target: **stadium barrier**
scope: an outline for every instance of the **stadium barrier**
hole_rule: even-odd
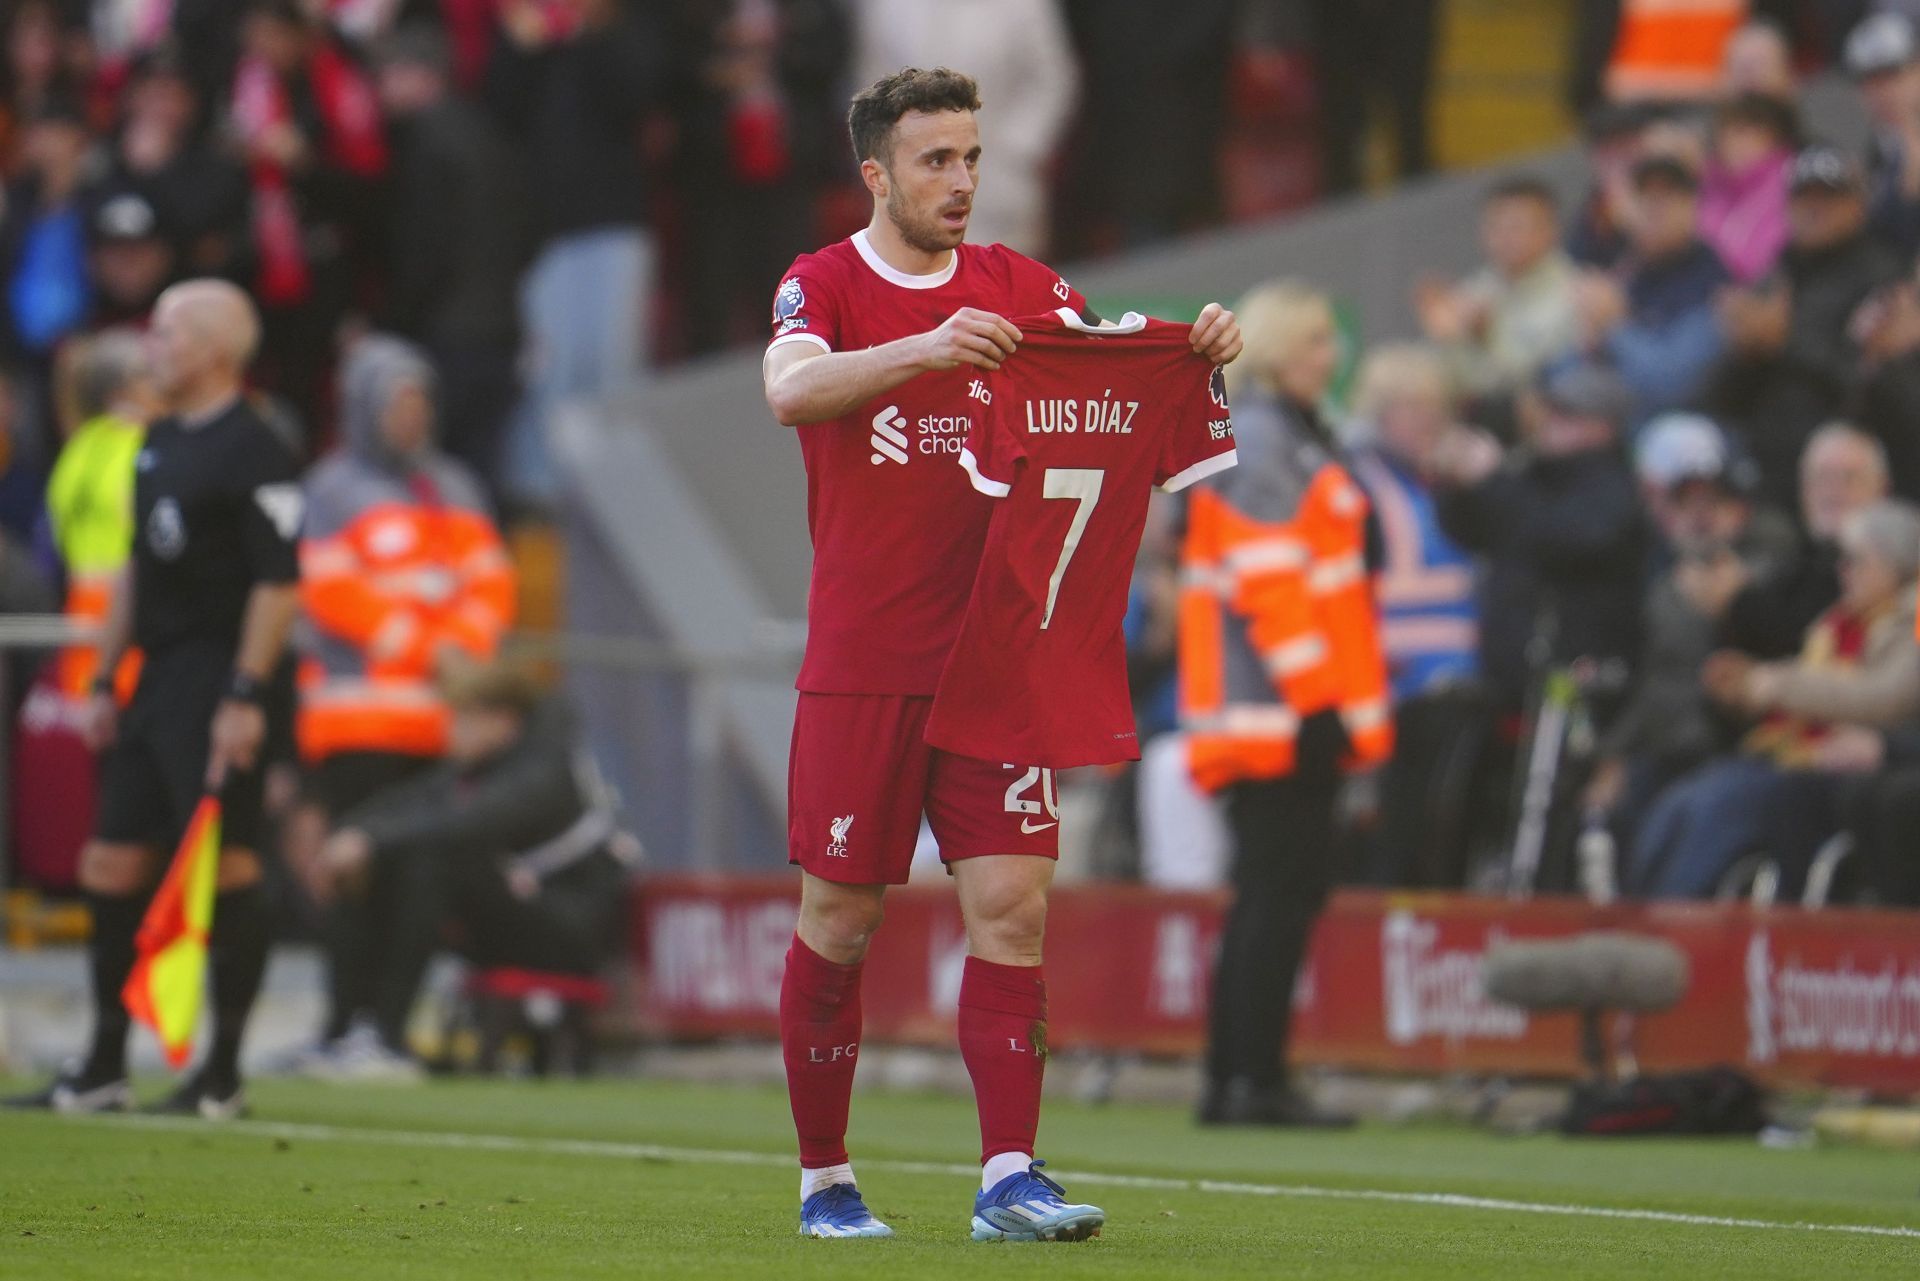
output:
[[[1297,991],[1295,1045],[1301,1063],[1396,1073],[1468,1073],[1563,1077],[1579,1072],[1577,1015],[1529,1013],[1488,999],[1480,984],[1485,949],[1503,939],[1552,938],[1597,929],[1635,931],[1672,941],[1687,954],[1693,981],[1675,1009],[1640,1020],[1633,1043],[1642,1067],[1655,1071],[1732,1063],[1774,1087],[1854,1087],[1884,1094],[1920,1094],[1920,916],[1910,913],[1686,903],[1597,907],[1570,898],[1518,901],[1460,894],[1345,891],[1336,895],[1321,922]],[[1172,894],[1131,886],[1077,885],[1056,889],[1048,916],[1050,1043],[1058,1048],[1186,1057],[1203,1047],[1209,973],[1225,902],[1224,895]],[[798,886],[793,878],[656,877],[636,891],[634,945],[640,977],[636,1015],[647,1034],[670,1038],[775,1037],[782,962],[791,937]],[[965,946],[956,900],[947,886],[895,889],[862,982],[867,1035],[875,1043],[950,1045]]]

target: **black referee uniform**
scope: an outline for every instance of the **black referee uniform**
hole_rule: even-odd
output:
[[[102,841],[145,845],[169,856],[203,793],[215,710],[232,691],[236,658],[251,594],[257,586],[295,584],[302,501],[295,458],[251,405],[241,399],[207,419],[164,418],[152,425],[136,462],[132,642],[145,653],[138,685],[100,765],[96,836]],[[173,1102],[190,1110],[205,1096],[217,1101],[238,1096],[238,1048],[264,967],[269,939],[262,889],[256,884],[217,894],[210,950],[215,1040],[206,1061]],[[151,892],[130,896],[95,895],[92,952],[96,1029],[82,1081],[92,1083],[124,1079],[128,1020],[119,996],[134,959],[134,937]],[[257,848],[262,832],[262,770],[229,770],[222,787],[224,847]]]

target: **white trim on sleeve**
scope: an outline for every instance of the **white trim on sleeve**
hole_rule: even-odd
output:
[[[997,481],[982,475],[979,469],[978,461],[969,448],[963,447],[959,456],[960,465],[966,470],[975,489],[980,492],[994,498],[1004,498],[1010,495],[1012,485],[1008,482]]]
[[[767,346],[766,350],[770,351],[782,345],[803,342],[816,344],[822,351],[830,354],[833,350],[828,341],[818,335],[806,332],[793,332],[775,337]]]
[[[1200,480],[1236,465],[1238,460],[1236,447],[1201,460],[1165,481],[1158,487],[1164,492],[1172,493],[1183,489]]]

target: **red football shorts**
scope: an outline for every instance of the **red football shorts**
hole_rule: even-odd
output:
[[[934,749],[923,740],[932,697],[799,693],[789,769],[789,861],[823,879],[852,884],[905,884],[924,812],[945,863],[986,855],[1013,854],[1058,858],[1058,799],[1051,770],[975,760]]]

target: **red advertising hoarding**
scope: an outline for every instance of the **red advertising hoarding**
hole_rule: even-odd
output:
[[[1679,1007],[1639,1021],[1635,1049],[1651,1071],[1731,1062],[1772,1084],[1860,1087],[1886,1093],[1920,1093],[1920,916],[1896,912],[1771,910],[1703,904],[1592,906],[1574,899],[1509,900],[1458,894],[1346,892],[1336,895],[1319,926],[1296,997],[1295,1055],[1303,1063],[1410,1073],[1462,1071],[1564,1076],[1579,1070],[1573,1015],[1535,1015],[1487,999],[1480,987],[1481,958],[1500,939],[1547,938],[1597,929],[1634,931],[1670,940],[1688,954],[1692,983]],[[1049,1037],[1055,1046],[1190,1056],[1203,1047],[1209,973],[1226,898],[1115,886],[1075,886],[1055,891],[1048,920]],[[787,878],[661,878],[648,881],[638,897],[639,1018],[646,1029],[664,1037],[775,1036],[780,972],[793,925],[797,883]],[[862,981],[867,1037],[874,1042],[950,1044],[965,944],[957,904],[946,886],[895,889]]]

